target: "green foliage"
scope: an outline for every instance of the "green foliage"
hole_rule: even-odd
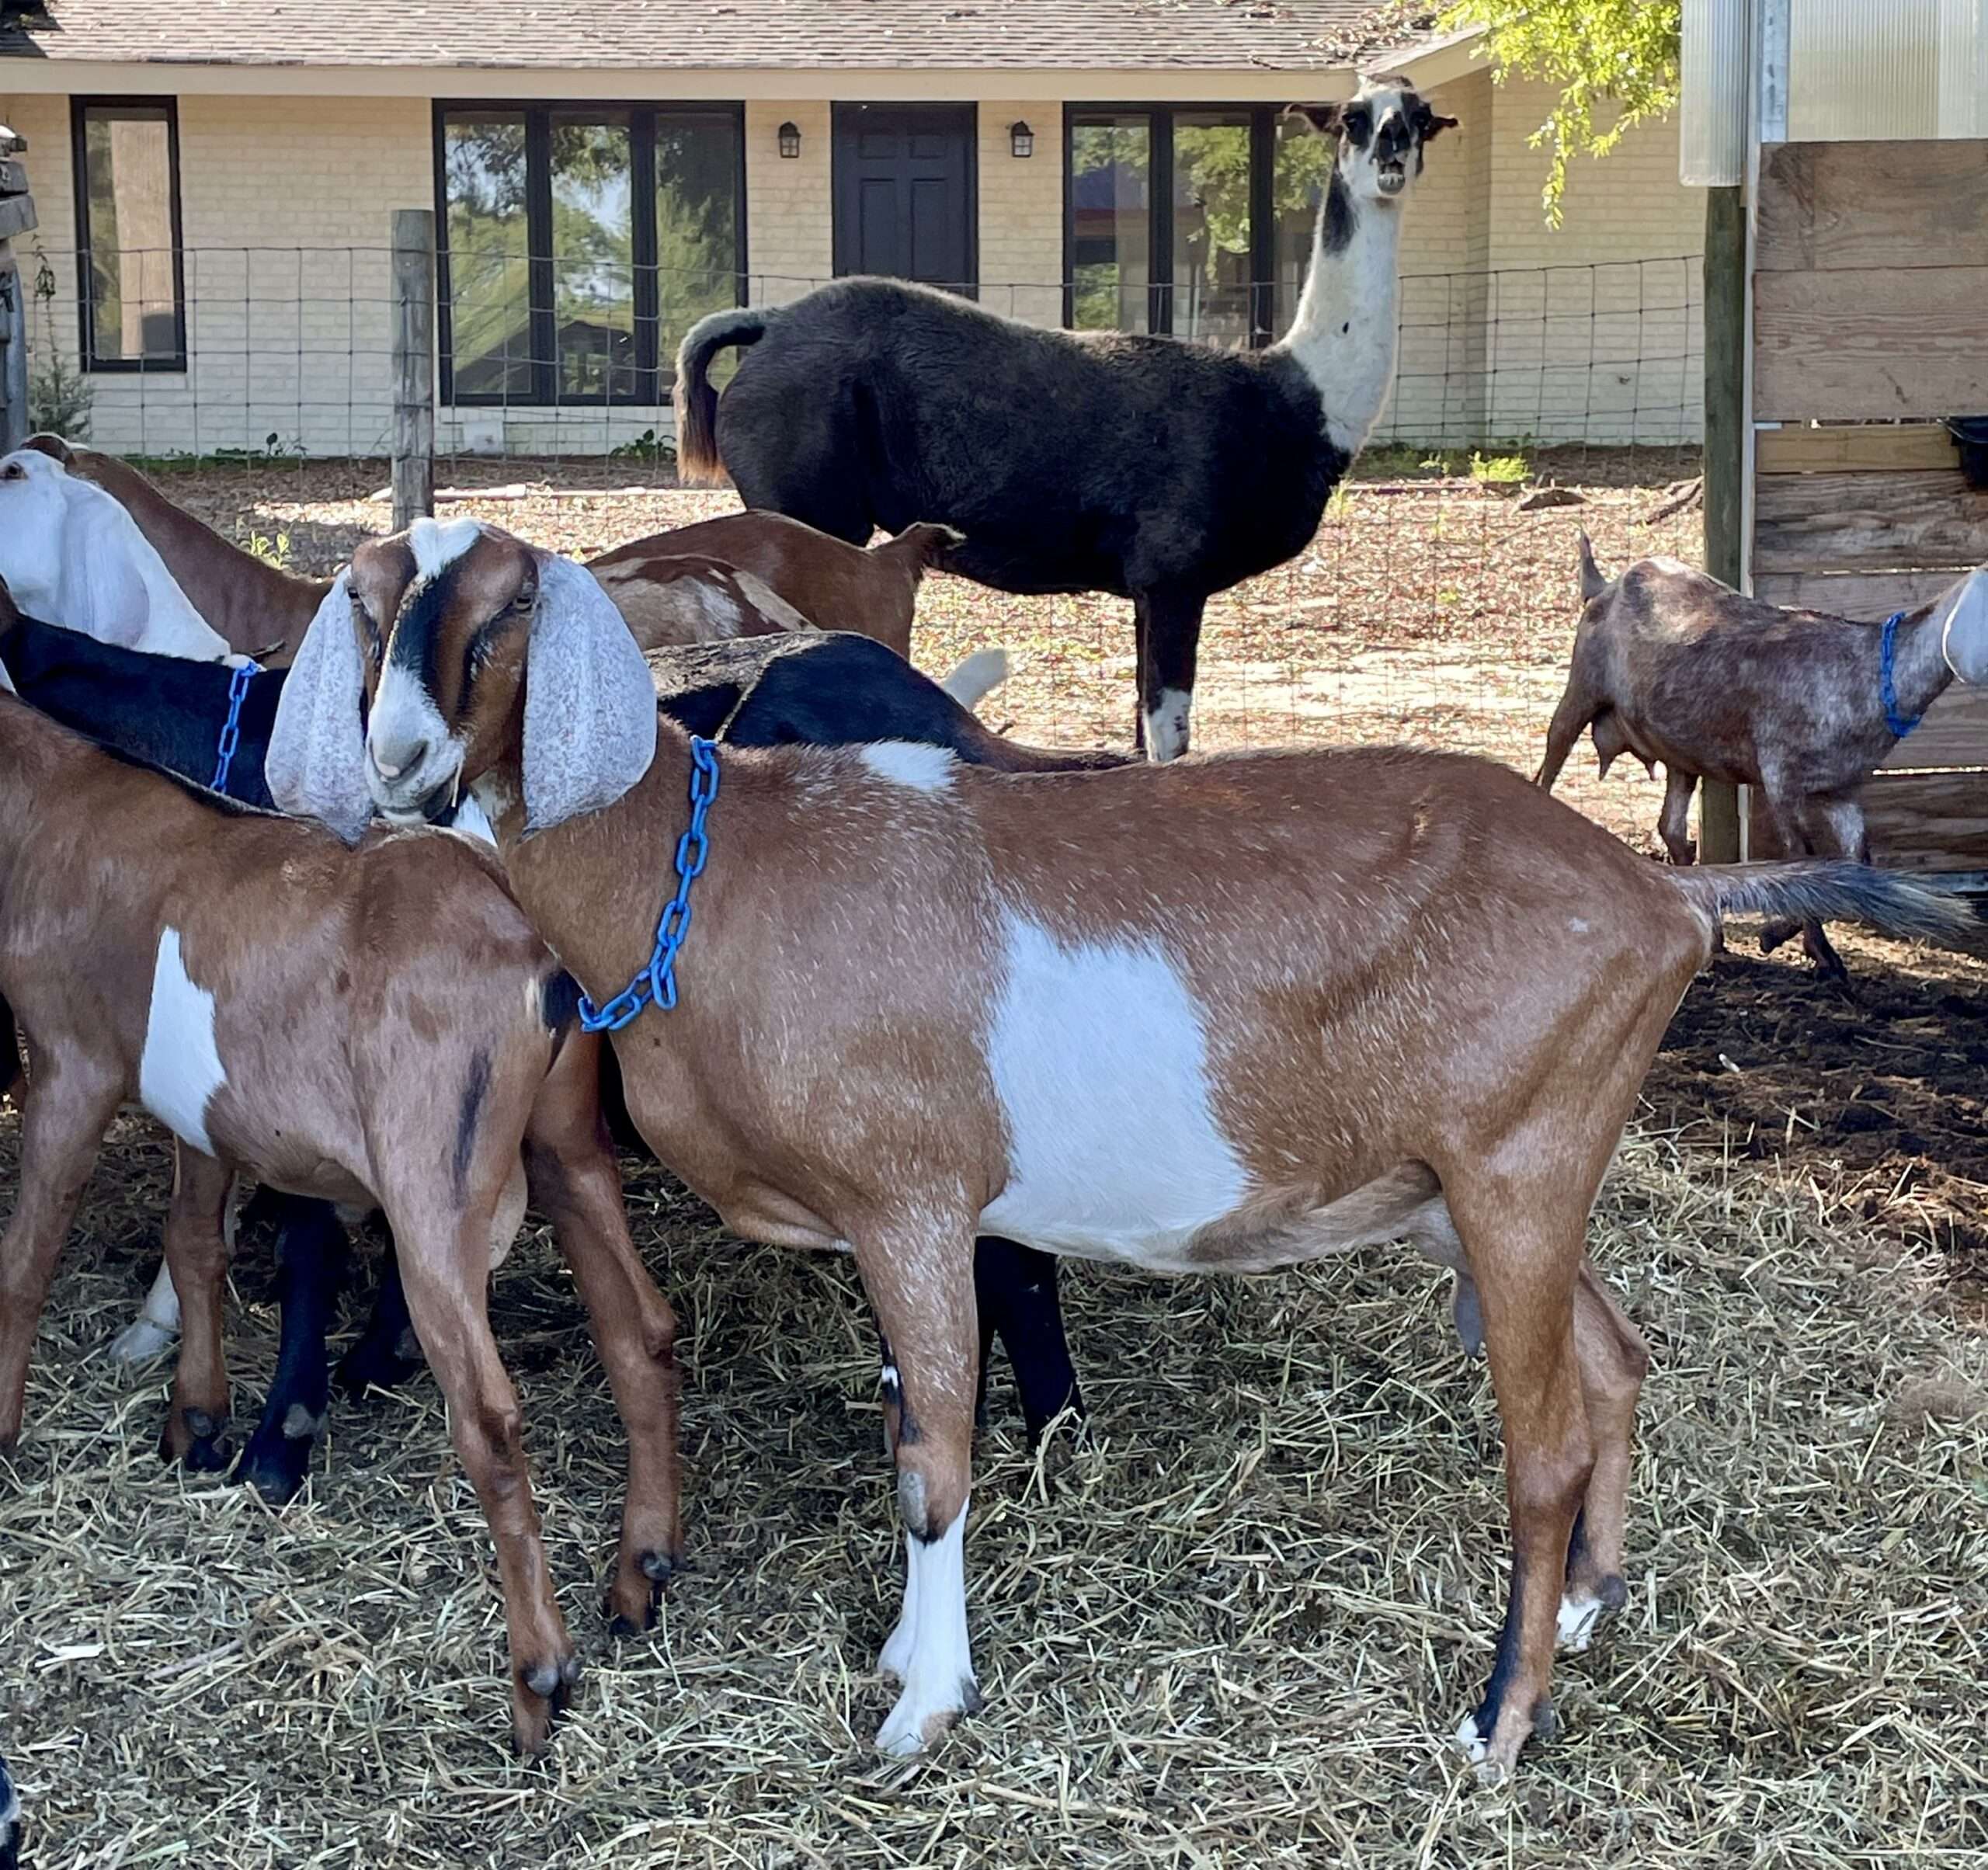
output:
[[[1497,83],[1514,74],[1555,85],[1560,93],[1553,109],[1528,142],[1551,153],[1541,203],[1549,225],[1559,226],[1569,163],[1573,155],[1606,156],[1635,124],[1667,115],[1679,96],[1681,0],[1455,0],[1441,23],[1449,30],[1482,27]]]
[[[674,443],[651,427],[632,440],[614,445],[608,450],[608,459],[634,461],[650,464],[674,464],[677,457]]]
[[[278,569],[287,570],[290,565],[291,541],[288,532],[279,530],[272,538],[251,526],[238,540],[243,547],[255,558]]]
[[[86,375],[69,365],[59,339],[53,306],[58,289],[54,269],[39,243],[35,249],[35,273],[33,290],[35,307],[28,387],[30,422],[33,430],[58,434],[74,442],[85,442],[89,437],[95,386]]]
[[[1472,481],[1504,485],[1522,483],[1528,476],[1529,465],[1522,454],[1489,456],[1473,450],[1468,467]]]

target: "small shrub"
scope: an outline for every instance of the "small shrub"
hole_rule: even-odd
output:
[[[1470,457],[1470,476],[1475,481],[1496,485],[1514,485],[1522,482],[1528,477],[1529,466],[1523,454],[1487,456],[1474,450]]]
[[[673,441],[661,436],[652,427],[634,439],[615,445],[608,450],[608,459],[636,461],[650,464],[674,464],[678,457]]]
[[[55,273],[40,245],[35,248],[36,269],[33,289],[38,331],[32,339],[28,386],[30,424],[35,431],[55,433],[78,443],[89,440],[95,386],[84,373],[69,366],[58,336],[53,304],[58,291]]]

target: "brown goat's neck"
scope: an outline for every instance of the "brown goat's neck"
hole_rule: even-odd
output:
[[[1892,680],[1899,713],[1908,720],[1915,720],[1925,712],[1954,679],[1945,657],[1943,643],[1945,617],[1942,606],[1936,603],[1907,613],[1895,635]]]

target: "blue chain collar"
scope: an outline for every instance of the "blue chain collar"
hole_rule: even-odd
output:
[[[1896,635],[1905,613],[1896,612],[1888,617],[1882,628],[1880,678],[1881,696],[1887,728],[1899,740],[1907,736],[1919,725],[1923,715],[1905,718],[1899,711],[1895,684],[1894,664]]]
[[[229,692],[228,714],[218,742],[217,765],[210,790],[225,794],[232,760],[238,744],[240,711],[250,683],[262,670],[252,659],[236,667],[233,673]]]
[[[673,964],[688,931],[691,917],[689,896],[692,883],[704,871],[709,853],[705,819],[718,791],[719,772],[714,742],[693,735],[690,742],[692,763],[689,792],[691,809],[689,827],[679,839],[675,855],[677,888],[661,915],[650,961],[625,989],[598,1008],[583,992],[579,1000],[579,1020],[587,1032],[617,1031],[628,1025],[652,1003],[667,1011],[678,1003]]]

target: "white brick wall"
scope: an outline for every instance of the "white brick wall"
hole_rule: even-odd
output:
[[[1481,71],[1443,88],[1434,101],[1461,124],[1433,147],[1403,238],[1403,335],[1396,392],[1379,436],[1455,445],[1501,436],[1669,442],[1698,433],[1699,270],[1702,199],[1677,184],[1674,127],[1646,127],[1603,163],[1576,166],[1561,231],[1545,227],[1538,199],[1546,158],[1525,144],[1548,106],[1541,87],[1493,86]],[[388,238],[393,209],[433,205],[431,106],[426,100],[187,96],[179,107],[191,368],[183,375],[95,375],[94,440],[108,448],[144,453],[277,446],[337,454],[381,452],[389,432]],[[978,105],[978,239],[983,304],[1038,323],[1061,321],[1063,256],[1062,107],[989,99]],[[749,102],[745,116],[749,294],[754,303],[790,301],[832,274],[831,106],[827,102]],[[0,98],[0,114],[27,136],[45,249],[58,262],[54,334],[72,363],[77,350],[68,99]],[[499,412],[508,448],[593,451],[669,426],[666,408]],[[447,449],[492,415],[443,411],[439,441]],[[1020,117],[1037,134],[1031,158],[1010,155],[1008,126]],[[777,127],[791,119],[803,133],[799,159],[779,157]]]

